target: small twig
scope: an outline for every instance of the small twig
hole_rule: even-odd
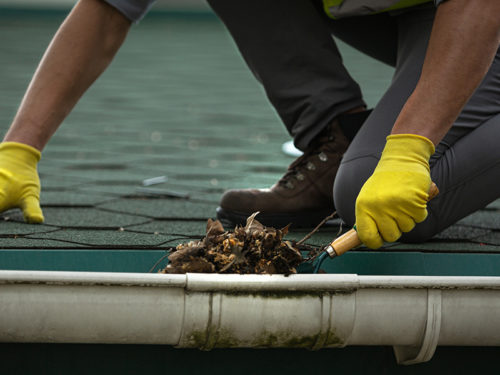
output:
[[[234,264],[235,264],[236,260],[236,258],[234,259],[228,264],[222,268],[219,272],[220,273],[222,273],[226,271]]]
[[[166,254],[159,259],[148,272],[149,273],[153,272],[153,271],[161,262],[162,261],[171,254],[168,253]]]
[[[298,245],[300,245],[307,240],[319,230],[321,226],[323,226],[326,222],[336,216],[336,211],[330,215],[325,218],[309,233],[306,236],[296,243]]]
[[[317,259],[316,258],[322,254],[328,245],[323,245],[325,246],[320,247],[315,254],[312,255],[305,261],[312,262]],[[338,238],[342,232],[343,228],[343,224],[341,221],[339,228],[339,229],[335,237],[336,238]]]
[[[234,259],[220,270],[219,273],[222,273],[228,270],[233,264],[237,264],[242,263],[245,261],[245,256],[248,251],[249,250],[241,251],[241,248],[237,247],[233,247],[231,251],[233,255],[235,255]]]
[[[339,230],[336,235],[336,238],[340,236],[343,230],[343,222],[341,221],[340,223]]]

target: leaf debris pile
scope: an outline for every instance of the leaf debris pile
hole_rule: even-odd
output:
[[[201,241],[191,241],[187,243],[178,245],[168,257],[169,263],[166,268],[159,272],[163,273],[228,273],[251,274],[289,274],[296,273],[296,268],[303,260],[301,253],[291,241],[283,241],[283,237],[288,233],[288,226],[282,229],[277,229],[264,226],[254,218],[258,212],[248,217],[245,227],[237,226],[233,232],[225,231],[220,221],[214,221],[208,218],[206,235]]]

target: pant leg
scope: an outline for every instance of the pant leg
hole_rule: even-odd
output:
[[[402,236],[401,241],[417,242],[426,240],[463,217],[483,207],[500,196],[500,191],[495,183],[500,180],[500,148],[497,141],[500,135],[500,51],[487,75],[465,107],[453,126],[438,146],[430,161],[432,179],[439,186],[440,194],[428,204],[429,216],[423,223],[418,224],[413,231]],[[397,17],[400,25],[397,68],[392,84],[361,129],[345,155],[335,181],[334,190],[334,199],[338,212],[348,225],[353,225],[355,221],[355,201],[363,184],[372,173],[380,157],[387,136],[404,104],[416,85],[422,66],[433,20],[433,11],[409,11]]]
[[[315,136],[321,132],[337,115],[353,108],[365,105],[358,85],[351,77],[343,65],[341,57],[323,16],[312,1],[304,0],[254,0],[250,1],[224,0],[207,0],[211,6],[225,24],[232,35],[244,59],[258,80],[262,83],[268,97],[295,141],[297,147],[304,150]]]
[[[336,20],[329,19],[327,20],[329,28],[333,35],[347,44],[365,54],[389,65],[395,67],[397,60],[397,51],[398,29],[396,20],[387,13],[383,13],[375,15],[349,18]]]

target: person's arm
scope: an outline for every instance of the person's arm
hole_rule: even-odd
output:
[[[483,0],[474,2],[467,0],[448,0],[438,7],[420,79],[414,91],[407,101],[396,121],[375,171],[361,189],[356,202],[356,227],[361,241],[371,248],[380,247],[384,241],[391,242],[396,241],[402,233],[411,231],[417,223],[423,221],[427,216],[427,207],[428,191],[431,184],[429,159],[434,152],[434,146],[439,143],[459,115],[462,109],[486,74],[494,58],[500,43],[500,0]]]
[[[3,141],[24,143],[41,151],[62,122],[83,94],[107,67],[122,44],[132,23],[114,8],[100,0],[80,0],[59,28],[47,49],[35,73],[12,123]]]
[[[130,27],[131,22],[111,6],[100,0],[80,0],[60,27],[46,51],[35,73],[12,123],[0,146],[0,212],[15,207],[22,208],[26,222],[39,223],[45,221],[39,203],[40,195],[40,183],[37,171],[37,164],[40,158],[40,152],[83,94],[107,67],[123,42]]]
[[[467,0],[448,0],[438,7],[420,79],[414,91],[403,108],[394,126],[392,134],[416,134],[424,136],[437,145],[455,121],[464,106],[486,74],[499,47],[500,39],[500,0],[483,0],[474,2]]]

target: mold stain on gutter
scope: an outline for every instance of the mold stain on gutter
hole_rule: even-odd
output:
[[[236,334],[227,328],[220,327],[220,315],[219,321],[213,322],[214,313],[213,312],[213,293],[209,292],[209,314],[207,327],[203,330],[198,329],[183,333],[187,339],[186,346],[207,351],[217,348],[235,348],[239,347],[262,348],[277,348],[281,347],[294,348],[303,348],[313,350],[317,350],[326,347],[344,347],[346,344],[345,340],[337,336],[334,330],[330,329],[325,332],[320,332],[315,335],[301,335],[291,329],[274,332],[265,330],[255,335],[249,340],[240,340]],[[256,298],[262,300],[300,299],[304,297],[316,297],[320,300],[326,297],[328,298],[334,295],[340,295],[351,294],[347,291],[343,291],[339,293],[323,293],[316,291],[309,293],[298,291],[252,292],[234,291],[220,294],[221,298],[228,296]]]

